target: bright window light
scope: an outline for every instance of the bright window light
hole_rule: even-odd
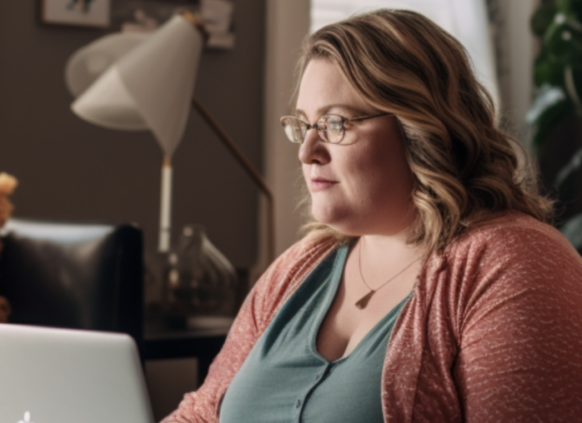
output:
[[[326,25],[349,17],[353,15],[367,12],[381,8],[406,9],[418,12],[426,16],[458,39],[466,48],[473,62],[475,72],[482,83],[489,89],[497,104],[499,104],[495,59],[489,25],[485,0],[311,0],[311,31],[313,32]]]

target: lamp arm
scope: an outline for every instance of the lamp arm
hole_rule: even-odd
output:
[[[274,200],[272,192],[264,179],[234,142],[222,128],[217,121],[203,105],[196,99],[196,98],[192,98],[192,107],[197,110],[206,122],[214,131],[218,137],[262,192],[266,198],[267,202],[266,219],[267,229],[267,259],[270,264],[274,259],[275,244],[274,217]]]

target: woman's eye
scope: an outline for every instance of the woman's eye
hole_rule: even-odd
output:
[[[337,131],[341,131],[342,129],[342,122],[340,121],[329,121],[328,120],[327,125],[328,130]]]

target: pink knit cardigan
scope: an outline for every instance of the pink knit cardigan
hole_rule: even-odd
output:
[[[564,237],[552,227],[518,212],[507,212],[470,231],[450,245],[443,254],[427,257],[412,296],[403,309],[395,325],[383,366],[381,391],[385,423],[426,422],[582,422],[582,259]],[[331,240],[316,241],[308,236],[279,257],[256,284],[246,299],[229,333],[225,345],[211,366],[206,380],[196,392],[186,394],[178,409],[165,419],[162,423],[217,423],[220,402],[229,385],[257,340],[286,300],[330,251],[338,246]]]

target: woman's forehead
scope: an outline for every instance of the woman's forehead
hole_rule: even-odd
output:
[[[318,115],[332,112],[333,111],[356,112],[363,111],[369,108],[368,104],[350,83],[340,70],[338,66],[327,60],[323,59],[314,59],[309,62],[304,72],[301,82],[297,99],[296,110],[297,113]]]

